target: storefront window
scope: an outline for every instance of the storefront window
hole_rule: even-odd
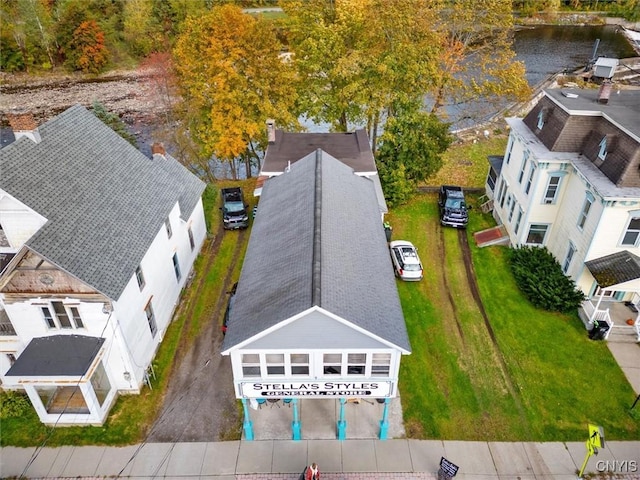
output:
[[[366,367],[366,353],[349,353],[348,356],[348,362],[347,371],[348,375],[364,375]]]
[[[374,353],[372,356],[372,376],[388,376],[390,372],[391,354],[389,353]]]
[[[266,354],[265,357],[266,357],[267,375],[285,375],[284,354]]]
[[[259,354],[242,354],[242,372],[244,377],[260,377],[260,361]]]
[[[341,375],[342,371],[342,354],[336,353],[338,354],[323,354],[323,364],[324,366],[323,371],[324,375]]]
[[[291,364],[291,375],[309,375],[309,354],[291,354],[290,358]]]

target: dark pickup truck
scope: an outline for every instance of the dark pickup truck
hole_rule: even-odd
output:
[[[460,228],[466,228],[468,221],[468,209],[464,197],[462,188],[458,186],[452,186],[444,185],[440,187],[438,200],[440,215],[440,220],[442,225]]]
[[[249,223],[249,219],[247,209],[248,205],[245,204],[243,194],[241,188],[237,187],[233,187],[231,188],[225,188],[221,189],[223,225],[224,229],[243,229],[248,227]]]

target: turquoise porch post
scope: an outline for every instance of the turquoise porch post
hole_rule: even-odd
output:
[[[292,440],[301,440],[301,425],[299,420],[298,407],[298,401],[297,397],[292,399],[293,410],[292,433]]]
[[[338,440],[346,440],[346,421],[344,417],[344,407],[346,403],[346,399],[341,397],[340,402],[340,413],[338,423],[337,421]]]
[[[244,414],[243,427],[245,436],[245,440],[252,441],[254,437],[252,425],[252,421],[250,419],[248,407],[246,398],[241,399]]]
[[[380,427],[379,440],[385,440],[387,439],[389,423],[388,420],[388,407],[390,399],[385,397],[383,412],[383,416],[380,422]]]

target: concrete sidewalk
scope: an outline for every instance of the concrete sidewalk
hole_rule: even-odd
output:
[[[207,443],[160,443],[123,447],[67,447],[42,449],[33,461],[34,448],[5,447],[0,450],[0,476],[34,478],[128,477],[133,478],[181,478],[186,477],[246,480],[267,479],[296,480],[307,463],[317,462],[325,480],[402,479],[436,479],[441,456],[459,466],[457,479],[574,479],[585,458],[586,448],[583,442],[526,443],[402,440],[367,440],[242,441]],[[588,461],[586,472],[616,474],[615,478],[640,480],[640,442],[612,442]]]

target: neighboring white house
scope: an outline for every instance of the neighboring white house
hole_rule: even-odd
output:
[[[4,261],[0,279],[0,311],[5,328],[0,330],[0,379],[4,389],[25,389],[43,424],[102,424],[118,394],[139,394],[206,234],[201,195],[206,185],[155,144],[152,159],[142,154],[82,106],[75,106],[38,127],[29,115],[16,115],[11,119],[17,140],[0,151],[0,246]]]
[[[636,318],[636,307],[640,300],[640,90],[622,90],[610,93],[610,85],[600,89],[550,89],[523,119],[507,118],[511,131],[505,155],[501,162],[492,157],[486,192],[493,201],[493,215],[506,231],[511,245],[545,245],[559,262],[563,270],[589,298],[597,298],[598,305],[585,302],[584,309],[590,322],[597,318],[611,322],[607,311],[598,309],[603,298],[629,303],[630,315]]]

